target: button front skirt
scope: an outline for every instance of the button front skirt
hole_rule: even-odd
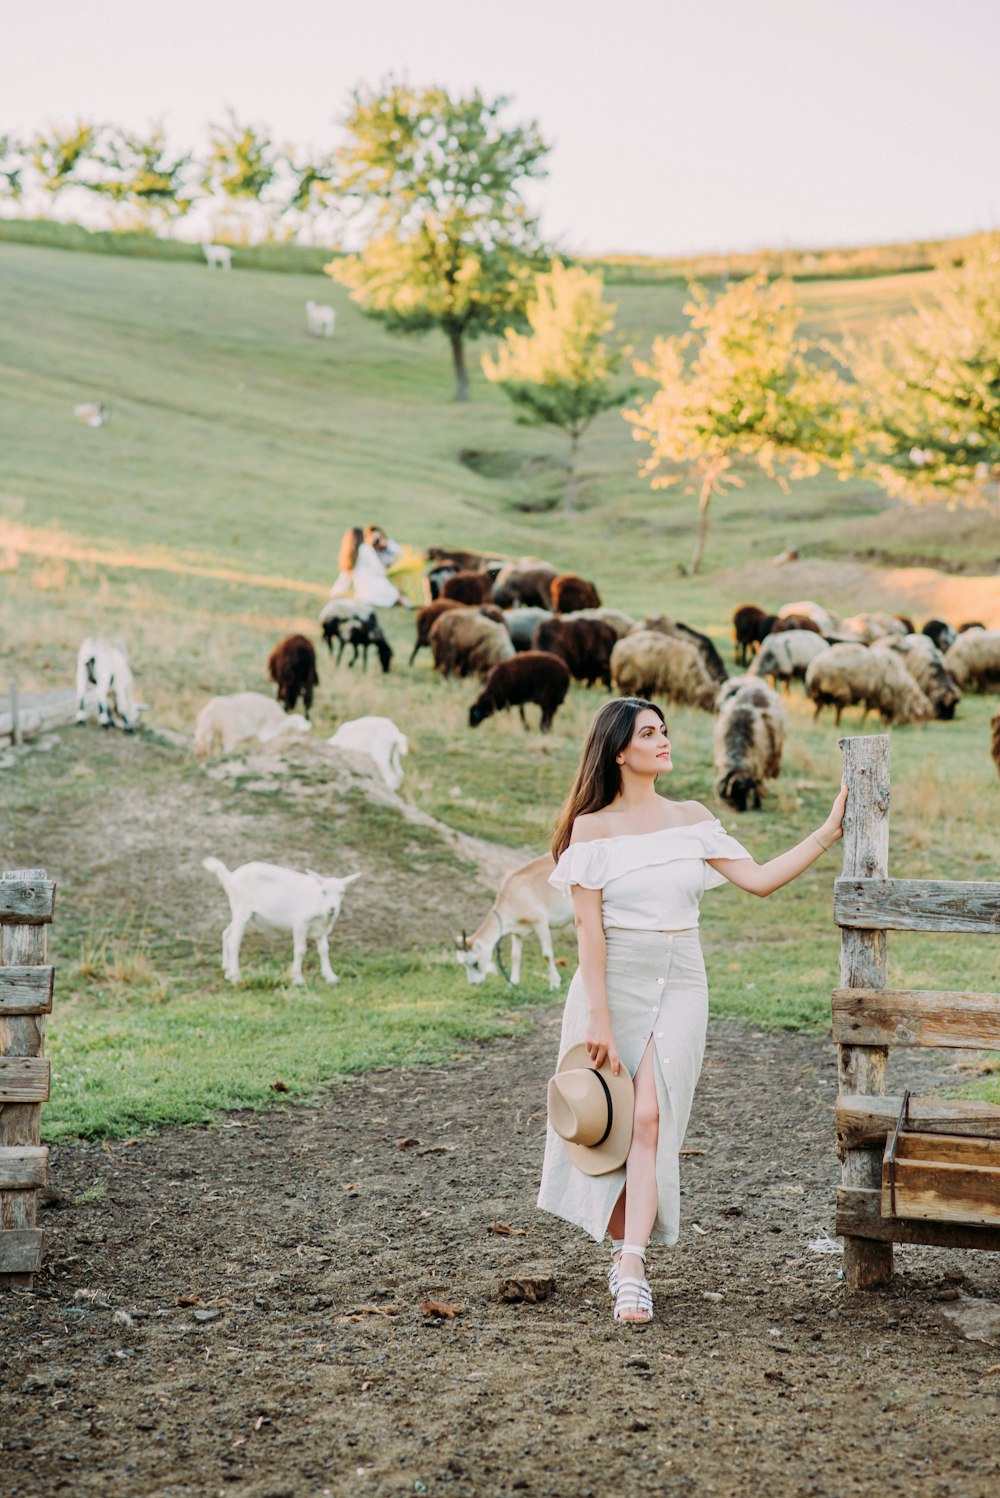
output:
[[[659,1114],[656,1162],[658,1209],[650,1240],[673,1245],[680,1234],[679,1158],[704,1053],[708,1011],[708,991],[698,930],[674,933],[613,928],[607,930],[607,990],[612,1032],[620,1060],[634,1076],[648,1044],[652,1048]],[[624,1169],[602,1176],[589,1176],[572,1165],[558,1136],[548,1125],[538,1207],[576,1225],[600,1242],[626,1180]],[[587,1005],[579,968],[571,981],[564,1010],[559,1055],[586,1039]]]

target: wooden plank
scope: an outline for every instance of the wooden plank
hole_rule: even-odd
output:
[[[18,1276],[30,1276],[41,1268],[44,1239],[44,1234],[39,1228],[0,1230],[0,1274]]]
[[[929,1046],[993,1050],[1000,1050],[1000,994],[969,992],[838,988],[833,991],[833,1039],[842,1044]]]
[[[0,1103],[41,1103],[48,1100],[50,1083],[50,1062],[46,1059],[37,1057],[1,1056],[0,1061]]]
[[[1000,1169],[1000,1141],[977,1137],[902,1131],[897,1142],[896,1161],[920,1161],[926,1163],[939,1162],[945,1164],[965,1163],[983,1168]]]
[[[34,1190],[47,1184],[48,1158],[49,1152],[47,1146],[30,1146],[26,1147],[0,1147],[0,1190]]]
[[[23,1068],[45,1069],[44,1092],[36,1098],[6,1101],[0,1107],[0,1147],[40,1147],[41,1099],[48,1096],[48,1063],[41,1060],[44,1038],[45,1015],[13,1015],[0,1009],[0,1067],[22,1068],[20,1083],[24,1081]],[[45,967],[47,927],[44,923],[0,924],[0,967]],[[29,1233],[35,1231],[37,1210],[37,1190],[14,1188],[0,1191],[0,1229]],[[0,883],[0,892],[26,886],[51,889],[43,868],[6,871]],[[29,1289],[33,1282],[33,1268],[0,1271],[0,1283]]]
[[[886,734],[842,739],[843,780],[849,789],[843,836],[843,875],[855,880],[885,879],[888,869],[891,742]],[[886,939],[883,929],[841,929],[841,987],[884,989],[887,980]],[[886,1048],[841,1044],[837,1053],[840,1094],[876,1095],[885,1093],[888,1056]],[[854,1290],[877,1287],[891,1282],[893,1268],[891,1243],[871,1241],[869,1235],[847,1235],[844,1247],[844,1272],[847,1288]],[[882,1149],[861,1148],[846,1151],[842,1157],[842,1186],[851,1190],[880,1190]]]
[[[885,930],[908,930],[1000,934],[1000,883],[902,879],[889,879],[885,877],[841,877],[834,882],[834,916],[840,927]]]
[[[1000,1106],[980,1101],[911,1096],[909,1114],[911,1127],[924,1133],[960,1134],[1000,1140]],[[836,1115],[838,1153],[878,1145],[881,1152],[888,1134],[894,1129],[902,1104],[902,1096],[861,1095],[840,1097],[837,1102]]]
[[[51,922],[54,912],[55,883],[44,879],[30,880],[13,880],[6,874],[0,882],[0,925],[13,924],[37,924]]]
[[[11,1015],[28,1015],[51,1012],[54,983],[54,969],[50,966],[0,966],[0,1013]]]
[[[1000,1229],[1000,1170],[994,1167],[938,1160],[896,1159],[895,1216],[900,1219],[996,1226]],[[884,1162],[881,1207],[883,1215],[893,1215],[893,1193],[889,1181],[889,1164]]]
[[[841,1189],[837,1190],[835,1232],[839,1235],[849,1235],[862,1240],[890,1245],[894,1242],[906,1244],[1000,1251],[1000,1228],[910,1220],[894,1220],[883,1216],[881,1209],[881,1190]]]

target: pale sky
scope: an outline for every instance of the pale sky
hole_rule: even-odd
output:
[[[552,149],[549,178],[532,191],[546,230],[570,251],[662,253],[841,244],[938,236],[1000,226],[996,107],[1000,20],[997,0],[480,0],[48,0],[5,7],[0,46],[0,134],[83,117],[140,128],[161,118],[176,144],[203,144],[205,124],[231,105],[285,143],[332,145],[350,87],[395,73],[411,81],[514,95],[513,115],[537,118]]]

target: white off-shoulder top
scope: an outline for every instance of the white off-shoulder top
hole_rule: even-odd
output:
[[[662,829],[642,834],[627,834],[574,844],[565,849],[548,881],[566,894],[573,885],[602,890],[602,914],[604,927],[653,930],[678,930],[698,925],[700,899],[705,890],[723,884],[726,877],[706,864],[707,858],[736,859],[752,857],[736,839],[726,833],[717,817],[689,825]]]

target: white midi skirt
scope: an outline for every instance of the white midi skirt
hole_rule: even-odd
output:
[[[704,1053],[708,1012],[708,992],[698,929],[677,933],[612,928],[607,930],[607,990],[612,1032],[621,1061],[634,1076],[648,1044],[652,1047],[659,1113],[656,1165],[658,1209],[650,1241],[672,1245],[678,1239],[680,1219],[679,1158]],[[599,1242],[605,1234],[610,1216],[626,1182],[625,1168],[602,1176],[589,1176],[571,1164],[562,1142],[548,1125],[538,1207],[582,1228]],[[587,1006],[579,968],[572,979],[564,1010],[559,1055],[586,1038]]]

